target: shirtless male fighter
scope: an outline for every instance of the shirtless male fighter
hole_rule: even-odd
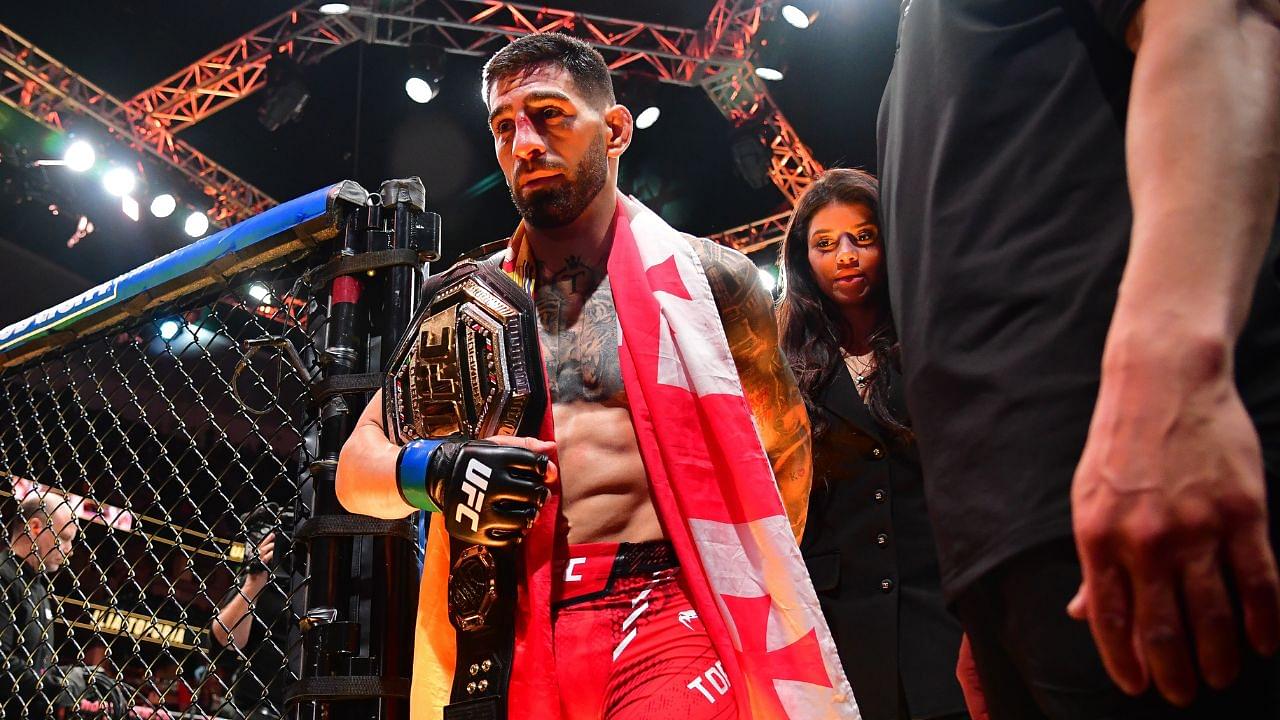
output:
[[[440,509],[452,535],[489,544],[518,542],[532,525],[549,489],[559,494],[560,527],[567,528],[568,555],[555,560],[563,586],[553,596],[555,663],[562,677],[572,676],[572,701],[561,698],[562,718],[683,717],[693,719],[742,717],[716,671],[717,655],[687,597],[677,559],[661,524],[638,442],[619,357],[619,318],[606,269],[616,221],[626,203],[617,190],[619,160],[632,140],[633,118],[627,108],[616,103],[607,67],[595,49],[560,34],[522,37],[496,54],[485,66],[483,88],[496,154],[523,222],[518,232],[532,258],[532,286],[552,408],[555,443],[534,438],[500,437],[468,442],[415,441],[403,449],[389,441],[383,425],[381,394],[374,395],[342,452],[337,478],[337,495],[348,510],[387,519],[402,518],[419,508]],[[685,236],[695,251],[713,295],[745,397],[796,537],[803,531],[811,468],[808,421],[792,375],[776,343],[771,297],[759,281],[756,266],[742,254],[709,241]],[[488,501],[473,528],[449,523],[460,500],[463,469],[475,458],[491,468]],[[636,619],[636,596],[641,587],[649,608]],[[593,591],[586,597],[575,596],[575,582]],[[631,625],[642,626],[639,635],[625,632]]]

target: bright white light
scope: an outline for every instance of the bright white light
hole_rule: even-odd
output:
[[[807,29],[810,25],[810,20],[807,14],[802,10],[794,5],[788,4],[781,9],[781,15],[786,22],[799,29]]]
[[[125,215],[135,222],[139,221],[140,213],[140,207],[137,201],[132,196],[126,195],[121,198],[122,202],[122,210]]]
[[[150,211],[156,218],[165,218],[172,214],[176,208],[176,199],[170,194],[167,193],[156,196],[153,200],[150,206]]]
[[[260,303],[266,305],[272,305],[273,301],[269,287],[263,283],[256,282],[251,284],[247,291],[249,296]]]
[[[181,329],[181,325],[178,321],[170,319],[162,322],[159,327],[159,334],[162,339],[166,341],[171,340],[177,336]]]
[[[319,13],[327,15],[342,15],[348,13],[351,9],[349,4],[345,3],[324,3],[319,8]]]
[[[68,168],[76,172],[83,172],[89,170],[95,162],[96,156],[94,149],[89,143],[83,140],[76,140],[68,147],[64,154],[63,161]]]
[[[769,81],[778,81],[783,79],[784,75],[781,70],[770,67],[759,67],[755,69],[755,74],[762,79]]]
[[[103,186],[109,194],[119,197],[126,195],[132,192],[136,184],[136,179],[132,171],[126,168],[117,166],[110,169],[103,175]]]
[[[432,88],[430,84],[423,79],[415,76],[408,79],[405,84],[405,91],[412,100],[418,103],[427,103],[435,96],[435,92]]]
[[[649,128],[659,119],[661,109],[656,106],[649,106],[638,115],[635,120],[635,124],[636,128],[641,130]]]
[[[765,268],[760,267],[758,270],[760,281],[767,291],[771,293],[775,290],[777,283],[776,279],[772,272]]]
[[[209,229],[209,219],[203,212],[195,211],[188,216],[184,224],[184,230],[190,237],[200,237]]]

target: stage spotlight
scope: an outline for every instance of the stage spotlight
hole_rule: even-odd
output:
[[[410,99],[420,104],[425,104],[435,97],[437,90],[425,79],[416,75],[408,78],[405,84],[405,90]]]
[[[774,274],[769,269],[762,267],[758,267],[758,272],[760,281],[767,291],[771,294],[774,292],[777,286],[777,280]]]
[[[788,33],[784,32],[785,28],[780,28],[778,22],[765,26],[757,36],[752,62],[755,68],[755,74],[762,79],[768,81],[779,81],[784,78],[786,71],[786,62],[784,47]]]
[[[126,195],[121,198],[122,204],[122,210],[125,215],[136,222],[140,219],[140,207],[136,199],[129,195]]]
[[[186,219],[184,223],[184,231],[190,236],[194,238],[200,237],[209,229],[209,219],[203,212],[197,211],[193,211]]]
[[[650,75],[635,73],[627,73],[614,82],[618,102],[633,111],[636,129],[644,130],[654,125],[658,120],[661,114],[658,92],[658,80]]]
[[[176,208],[176,199],[171,194],[166,193],[158,195],[154,198],[150,206],[150,211],[156,218],[165,218],[172,214]]]
[[[181,325],[176,319],[167,319],[160,324],[159,329],[159,335],[164,341],[169,341],[175,338],[181,330]]]
[[[263,305],[270,305],[274,304],[270,289],[265,283],[255,282],[249,286],[247,293],[252,299]]]
[[[310,94],[300,70],[295,62],[287,55],[274,55],[267,63],[267,74],[268,78],[265,90],[265,98],[258,111],[259,120],[269,131],[274,131],[283,125],[298,118],[309,100]]]
[[[64,154],[63,161],[68,168],[76,172],[84,172],[92,168],[96,159],[95,151],[89,143],[83,140],[76,140],[69,145]]]
[[[792,3],[782,6],[781,15],[784,20],[792,26],[798,29],[804,29],[809,28],[812,22],[812,18],[801,9]]]
[[[409,49],[409,74],[405,84],[406,94],[416,103],[427,103],[439,94],[441,81],[444,75],[445,52],[443,48],[424,42],[411,42]]]
[[[321,14],[328,15],[342,15],[348,13],[351,8],[349,4],[345,3],[323,3],[318,9]]]
[[[660,116],[660,108],[652,104],[646,108],[637,115],[635,119],[635,128],[642,130],[647,129],[656,123]]]
[[[103,177],[103,186],[108,193],[114,196],[121,197],[132,192],[136,184],[136,178],[133,172],[123,167],[117,166],[108,170]]]
[[[66,245],[69,248],[73,248],[84,238],[93,232],[95,228],[92,222],[85,216],[81,215],[78,220],[76,230],[68,239]]]

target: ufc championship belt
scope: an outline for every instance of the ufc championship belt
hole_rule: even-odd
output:
[[[496,435],[537,436],[546,409],[546,383],[539,349],[534,301],[492,261],[466,261],[427,281],[426,300],[394,354],[383,387],[383,412],[391,437],[400,445],[418,439],[480,439]],[[457,656],[450,704],[444,709],[444,720],[502,719],[507,717],[506,698],[513,654],[519,556],[517,547],[497,548],[466,544],[450,538],[450,573],[448,581],[448,615],[456,632]]]

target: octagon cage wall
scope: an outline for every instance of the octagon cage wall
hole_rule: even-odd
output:
[[[410,650],[403,628],[411,627],[418,579],[417,538],[410,521],[378,521],[344,513],[332,492],[337,452],[380,377],[381,347],[393,345],[406,321],[431,243],[422,241],[422,194],[383,199],[348,182],[312,194],[313,213],[283,206],[198,243],[217,258],[173,271],[162,283],[128,296],[124,277],[111,290],[116,302],[51,326],[32,344],[0,340],[0,517],[6,535],[0,551],[0,706],[3,718],[153,718],[406,717]],[[57,517],[77,521],[64,563],[47,562],[51,540],[32,536],[61,529]]]

